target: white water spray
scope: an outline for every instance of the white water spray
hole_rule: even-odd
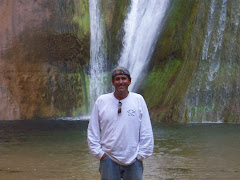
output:
[[[119,62],[119,66],[123,66],[128,68],[131,74],[132,80],[130,87],[129,86],[130,91],[136,91],[139,85],[139,81],[141,78],[142,73],[146,68],[149,62],[159,35],[163,26],[163,23],[166,12],[170,3],[170,0],[132,0],[131,3],[130,10],[124,23],[125,35],[123,41],[123,48]]]
[[[106,76],[104,72],[106,68],[106,63],[104,60],[104,41],[102,21],[101,17],[100,8],[100,4],[99,0],[89,0],[90,23],[91,34],[90,53],[90,110],[98,96],[104,94],[106,91],[106,84],[105,80]]]

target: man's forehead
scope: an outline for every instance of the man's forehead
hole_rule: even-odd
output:
[[[128,78],[128,76],[126,74],[116,73],[116,76],[114,77],[124,77]]]

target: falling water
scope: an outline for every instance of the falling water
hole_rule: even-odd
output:
[[[129,68],[132,78],[132,85],[128,88],[132,91],[136,91],[138,87],[138,83],[141,79],[141,75],[143,75],[143,72],[146,68],[149,62],[157,40],[162,28],[165,15],[170,2],[170,0],[132,0],[130,10],[124,23],[125,35],[123,41],[123,48],[119,62],[119,66],[124,66]]]
[[[235,1],[231,4],[226,0],[211,0],[207,27],[202,52],[202,56],[197,74],[196,80],[191,90],[191,94],[188,99],[188,116],[191,122],[223,122],[223,118],[226,118],[226,112],[238,107],[239,103],[234,103],[233,94],[238,95],[239,83],[236,77],[240,77],[236,69],[238,58],[235,52],[237,52],[237,32],[239,21],[239,5],[235,9],[236,3],[239,4],[239,1]],[[236,17],[229,20],[232,24],[231,28],[227,28],[227,13],[228,7],[231,8],[231,17]],[[226,34],[231,34],[231,38],[226,39]],[[224,49],[224,44],[226,47],[229,42],[228,49]],[[235,29],[232,33],[230,29]]]
[[[103,72],[106,68],[106,64],[104,60],[104,44],[103,37],[104,39],[103,32],[102,21],[101,17],[100,8],[100,4],[99,0],[89,0],[90,23],[91,33],[90,55],[90,106],[91,108],[98,96],[106,92],[106,87],[108,87],[104,84],[106,76],[107,75]]]

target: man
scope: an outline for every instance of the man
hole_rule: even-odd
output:
[[[143,166],[142,161],[152,154],[154,145],[152,128],[146,103],[141,95],[134,93],[128,91],[128,88],[131,83],[131,79],[129,71],[123,67],[116,67],[112,73],[112,83],[115,88],[114,92],[100,96],[96,101],[93,108],[88,128],[88,144],[90,151],[93,155],[95,157],[100,160],[100,166],[99,170],[101,175],[101,180],[120,180],[121,176],[125,180],[141,180],[143,173]]]

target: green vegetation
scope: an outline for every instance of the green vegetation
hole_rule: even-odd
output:
[[[90,34],[90,24],[89,7],[88,0],[81,0],[77,1],[73,1],[76,3],[71,7],[74,9],[73,19],[73,22],[79,27],[80,31],[80,32],[77,33],[88,35]]]
[[[198,67],[202,48],[201,44],[204,39],[204,35],[206,20],[206,15],[202,14],[199,14],[199,9],[202,13],[206,8],[204,3],[200,1],[195,1],[181,0],[179,1],[174,1],[169,11],[163,33],[162,34],[157,45],[150,68],[143,91],[144,96],[149,107],[151,115],[157,119],[157,121],[166,122],[178,122],[187,117],[185,112],[187,108],[184,104],[190,86],[196,74],[195,74]]]
[[[109,9],[105,9],[106,12],[109,12],[106,16],[107,19],[109,19],[108,23],[106,23],[106,37],[107,43],[108,55],[111,60],[111,62],[109,63],[113,64],[114,67],[117,63],[122,46],[122,40],[124,35],[123,28],[123,24],[127,14],[129,6],[130,1],[128,0],[122,0],[120,1],[114,1],[116,2],[112,4],[112,11],[109,11]]]
[[[154,67],[154,69],[149,74],[146,81],[144,95],[147,99],[147,103],[150,108],[156,106],[161,103],[162,104],[166,104],[166,102],[169,102],[169,97],[165,97],[168,93],[174,83],[175,75],[176,77],[181,61],[176,59],[175,59],[170,61],[169,62],[169,63],[164,66],[160,68]],[[172,93],[168,95],[172,97],[174,97]]]

